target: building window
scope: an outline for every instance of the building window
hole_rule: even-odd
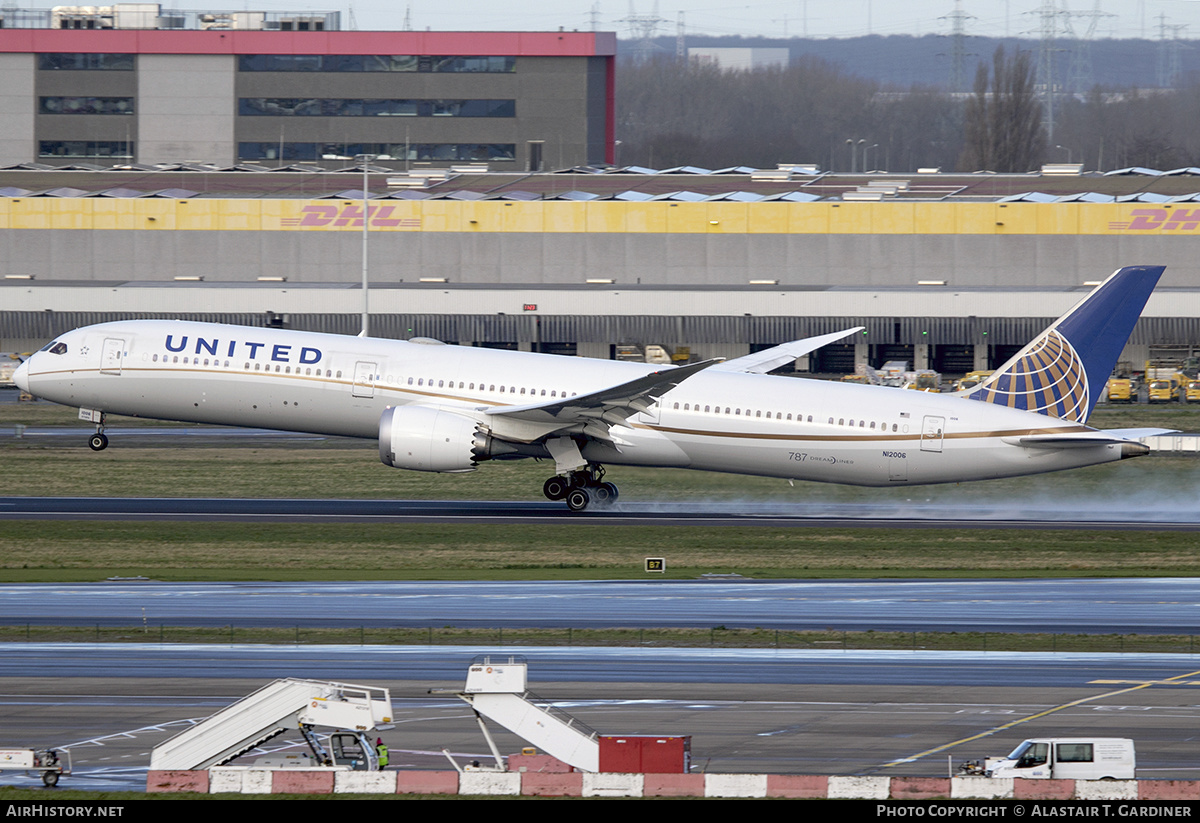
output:
[[[515,160],[516,144],[424,144],[316,143],[284,143],[272,142],[242,142],[238,144],[239,160],[277,160],[294,161],[328,159],[348,159],[360,154],[375,154],[381,160],[408,160],[436,161],[465,161],[490,162]]]
[[[112,115],[134,115],[134,98],[128,97],[45,96],[39,98],[39,113],[44,114],[89,114]]]
[[[62,70],[79,71],[102,70],[133,71],[135,67],[133,54],[77,53],[48,53],[38,55],[38,69],[50,71]]]
[[[239,72],[416,72],[431,73],[510,73],[515,71],[516,58],[512,56],[425,56],[403,55],[390,56],[372,55],[241,55],[239,59]]]
[[[309,98],[240,98],[238,108],[239,116],[372,117],[380,116],[443,117],[515,117],[515,100],[429,100],[407,99],[331,99]]]
[[[130,158],[134,156],[135,144],[129,141],[66,141],[44,140],[39,142],[39,157],[58,158],[116,157],[125,158]]]

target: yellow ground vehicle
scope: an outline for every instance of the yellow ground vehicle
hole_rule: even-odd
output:
[[[955,383],[955,390],[959,391],[971,389],[977,386],[993,374],[993,370],[976,370],[968,373]]]
[[[1173,378],[1161,378],[1150,381],[1148,389],[1148,400],[1150,403],[1173,402],[1178,400],[1179,396],[1179,384],[1177,380]]]
[[[1124,378],[1114,377],[1109,379],[1107,386],[1107,398],[1109,402],[1134,402],[1137,398],[1136,389],[1136,385],[1134,380],[1130,378]]]
[[[941,391],[940,384],[940,374],[931,370],[917,370],[916,372],[905,372],[906,388],[914,390],[930,392],[936,393]]]
[[[1187,402],[1200,402],[1200,380],[1188,380],[1185,385],[1186,399]]]

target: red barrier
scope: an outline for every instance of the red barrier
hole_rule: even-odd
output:
[[[951,778],[892,777],[890,784],[890,798],[895,799],[925,799],[939,797],[949,798],[951,793]]]
[[[643,775],[643,797],[705,797],[705,774],[696,774],[655,773]]]
[[[453,795],[458,794],[458,771],[399,771],[397,775],[397,794],[442,794]]]
[[[272,793],[309,794],[331,794],[334,789],[334,773],[329,771],[309,771],[299,769],[295,770],[275,770],[272,775]]]
[[[1138,785],[1138,798],[1144,800],[1171,800],[1175,799],[1194,800],[1200,799],[1200,781],[1192,780],[1139,780]]]
[[[205,770],[150,770],[147,776],[147,792],[188,792],[209,793],[209,772]]]
[[[767,775],[767,797],[796,798],[827,798],[828,777],[816,775]]]
[[[583,773],[558,773],[526,772],[521,775],[521,794],[527,796],[559,796],[582,797]]]

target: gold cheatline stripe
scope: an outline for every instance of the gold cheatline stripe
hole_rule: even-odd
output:
[[[628,424],[633,428],[683,435],[784,441],[861,442],[922,441],[922,434],[827,435],[752,433],[680,428],[649,424]],[[1089,432],[1094,430],[1086,426],[1079,425],[1067,427],[971,432],[943,433],[942,439],[955,440]],[[489,400],[417,391],[410,389],[370,384],[372,389],[439,399],[473,403],[485,403],[491,406],[507,406],[512,404]],[[263,376],[354,386],[351,380],[269,372],[246,372],[238,370],[236,375]],[[226,375],[234,374],[234,370],[190,369],[172,368],[162,369],[134,367],[123,367],[122,371],[153,373],[169,372]],[[39,372],[38,376],[86,373],[101,375],[98,369],[77,369]],[[586,421],[572,421],[573,424]]]
[[[858,442],[906,440],[911,441],[920,441],[924,436],[920,433],[901,434],[849,435],[805,435],[728,432],[670,427],[658,425],[639,425],[634,428],[647,428],[667,433],[701,436],[711,436],[750,439]],[[1084,425],[1065,427],[973,432],[943,433],[942,439],[969,439],[1025,436],[1043,434],[1060,434],[1090,432],[1095,430]]]

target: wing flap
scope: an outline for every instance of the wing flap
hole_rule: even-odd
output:
[[[492,409],[483,409],[499,422],[505,420],[530,424],[543,436],[561,433],[579,433],[591,438],[613,442],[617,441],[610,433],[611,427],[624,425],[630,416],[649,410],[658,398],[696,373],[720,363],[722,359],[712,359],[684,366],[667,368],[644,375],[630,381],[587,394],[530,405]]]

